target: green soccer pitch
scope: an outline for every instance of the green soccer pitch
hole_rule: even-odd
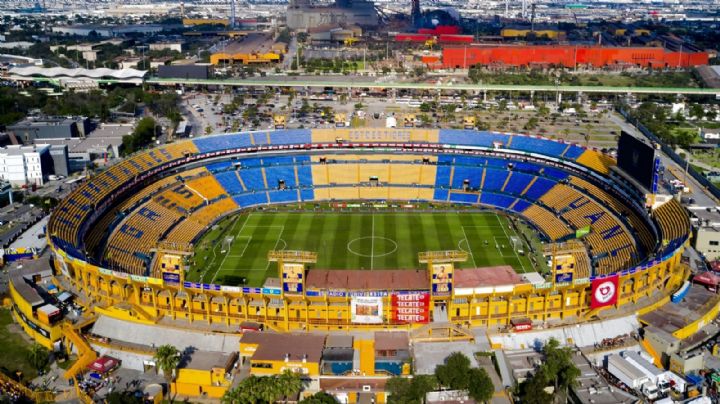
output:
[[[351,212],[345,213],[322,211],[294,212],[271,212],[255,211],[231,216],[222,220],[200,239],[196,246],[191,269],[186,275],[187,281],[232,285],[243,285],[243,277],[248,286],[261,286],[267,277],[277,276],[277,265],[266,260],[269,250],[301,250],[317,252],[318,262],[312,267],[323,269],[362,269],[367,270],[390,269],[424,269],[418,262],[418,252],[440,250],[464,250],[470,253],[467,261],[456,266],[462,268],[510,265],[519,273],[536,271],[527,255],[528,245],[509,224],[507,217],[490,212]],[[533,242],[536,251],[540,251],[539,242]]]

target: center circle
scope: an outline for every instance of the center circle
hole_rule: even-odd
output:
[[[381,257],[389,255],[395,252],[398,248],[397,243],[393,240],[385,237],[377,236],[367,236],[354,239],[348,242],[347,249],[349,252],[358,256],[371,258],[376,257]]]

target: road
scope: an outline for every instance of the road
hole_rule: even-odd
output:
[[[144,81],[149,84],[164,85],[207,85],[255,87],[259,86],[282,87],[323,87],[346,88],[376,88],[430,90],[450,90],[524,92],[553,92],[576,93],[633,94],[712,95],[720,96],[720,89],[706,88],[635,87],[581,86],[527,85],[510,85],[476,84],[446,82],[442,83],[415,83],[391,81],[371,81],[364,77],[357,80],[355,76],[347,76],[327,78],[309,78],[297,76],[284,76],[280,78],[230,79],[191,79],[149,78]]]

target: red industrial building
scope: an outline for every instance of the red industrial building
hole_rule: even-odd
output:
[[[448,46],[443,49],[441,67],[446,68],[465,68],[476,65],[524,66],[533,65],[552,65],[570,67],[581,65],[596,67],[619,66],[635,66],[648,68],[665,68],[690,67],[708,64],[708,52],[684,52],[670,51],[660,47],[611,47],[589,46],[558,46],[524,45],[520,46],[506,45],[499,46],[489,45]]]

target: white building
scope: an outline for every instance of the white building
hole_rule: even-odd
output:
[[[169,50],[173,51],[182,52],[182,42],[162,42],[160,43],[153,43],[149,44],[149,49],[152,51],[156,51]]]
[[[50,155],[50,145],[44,144],[39,145],[25,146],[16,145],[0,148],[0,178],[11,183],[13,186],[33,185],[42,186],[44,182],[44,177],[50,174],[53,168],[52,159]]]

